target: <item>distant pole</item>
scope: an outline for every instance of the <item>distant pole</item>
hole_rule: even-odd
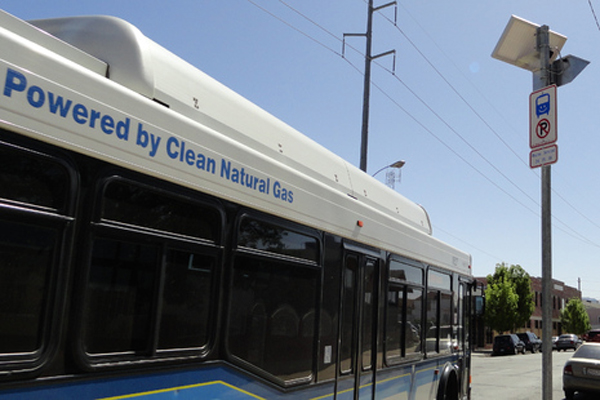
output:
[[[552,334],[552,250],[551,223],[551,165],[542,166],[541,189],[541,214],[542,262],[542,372],[542,399],[552,399],[552,344],[551,340]],[[550,61],[549,28],[546,24],[537,29],[537,44],[540,55],[541,71],[541,79],[546,87],[550,84]]]
[[[366,36],[366,53],[365,58],[364,81],[363,105],[360,157],[360,170],[367,172],[368,136],[369,114],[371,63],[372,37],[373,0],[368,0],[368,12]]]

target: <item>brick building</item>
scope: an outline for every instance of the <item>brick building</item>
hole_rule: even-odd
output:
[[[565,306],[568,300],[575,297],[581,299],[581,292],[576,288],[566,285],[561,281],[553,280],[552,295],[552,335],[557,336],[563,333],[560,321],[560,312]],[[535,308],[533,313],[525,326],[517,330],[517,332],[524,332],[529,331],[535,333],[538,337],[542,338],[542,279],[539,277],[530,277],[531,281],[531,287]],[[476,347],[491,347],[495,333],[485,326],[483,320],[483,316],[477,316],[475,323],[475,335]],[[480,285],[483,294],[487,285],[487,280],[484,276],[483,278],[476,278]]]
[[[586,309],[588,315],[590,319],[591,329],[600,329],[600,303],[596,302],[588,301],[584,301],[584,305]]]

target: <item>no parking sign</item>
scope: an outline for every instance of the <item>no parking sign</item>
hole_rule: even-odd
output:
[[[552,85],[533,92],[530,96],[530,147],[532,150],[530,153],[530,165],[532,169],[541,166],[556,163],[558,156],[558,149],[556,144],[557,138],[557,112],[556,101],[557,85]]]
[[[557,85],[552,85],[534,92],[530,96],[530,148],[533,149],[555,143],[557,140],[557,124],[556,101]]]

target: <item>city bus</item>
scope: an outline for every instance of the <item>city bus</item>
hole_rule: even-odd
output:
[[[321,146],[144,36],[137,28],[119,18],[102,16],[24,21],[0,11],[0,363],[0,399],[362,399],[465,399],[470,397],[470,340],[473,278],[470,255],[434,238],[429,217],[424,209]]]

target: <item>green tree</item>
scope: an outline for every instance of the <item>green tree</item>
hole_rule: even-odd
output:
[[[591,329],[591,326],[589,318],[582,301],[578,298],[571,298],[568,302],[564,309],[561,312],[561,323],[564,331],[578,335],[582,335]]]
[[[495,283],[488,283],[485,293],[486,304],[485,313],[485,320],[487,325],[492,329],[501,333],[512,330],[515,322],[518,316],[518,297],[515,292],[513,284],[506,278],[497,279]]]
[[[515,322],[515,328],[523,327],[529,320],[535,309],[533,294],[531,288],[531,280],[529,274],[518,264],[516,265],[511,265],[509,269],[509,276],[514,285],[516,294],[518,295],[517,318]]]
[[[531,290],[531,281],[530,277],[524,269],[519,265],[514,265],[508,266],[506,263],[496,264],[495,274],[487,276],[488,286],[488,290],[486,290],[486,320],[489,327],[500,332],[510,331],[523,326],[530,318],[534,310],[533,294]],[[513,306],[513,300],[517,304]]]

